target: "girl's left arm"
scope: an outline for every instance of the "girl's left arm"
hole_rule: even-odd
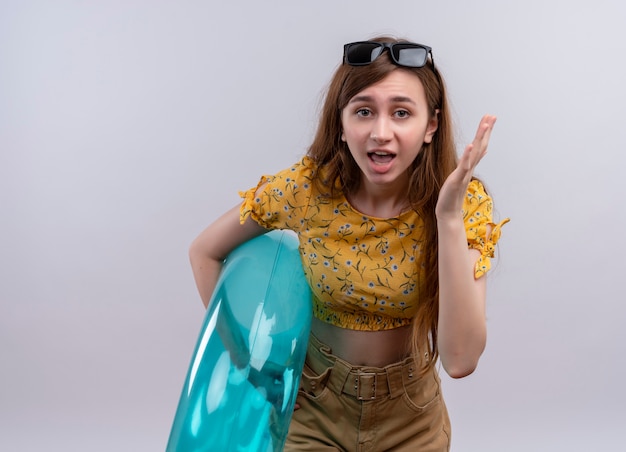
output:
[[[447,373],[454,378],[461,378],[473,373],[486,344],[486,320],[485,316],[486,294],[486,277],[476,279],[474,275],[474,267],[481,254],[478,250],[468,248],[465,225],[461,213],[465,196],[475,168],[486,153],[490,135],[496,120],[494,116],[486,115],[482,119],[473,143],[468,145],[460,159],[457,167],[450,175],[441,188],[436,210],[438,234],[439,308],[438,333],[438,349],[442,364]]]

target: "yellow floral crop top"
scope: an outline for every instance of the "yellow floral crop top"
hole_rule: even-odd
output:
[[[410,324],[416,312],[424,274],[420,261],[420,236],[421,220],[415,211],[409,210],[396,217],[384,219],[364,215],[354,210],[344,196],[330,198],[320,193],[314,180],[317,168],[311,159],[304,157],[299,163],[273,176],[263,176],[257,186],[239,194],[244,198],[240,213],[242,224],[248,216],[267,229],[288,229],[296,232],[299,239],[302,264],[313,295],[314,316],[321,320],[348,329],[373,331],[386,330]],[[481,256],[475,267],[475,277],[479,278],[490,269],[490,257],[494,257],[494,246],[500,235],[500,228],[507,220],[495,225],[492,221],[492,201],[479,181],[470,182],[463,212],[469,247],[481,250]],[[487,226],[492,228],[491,236],[487,239]],[[257,193],[260,186],[264,189]]]

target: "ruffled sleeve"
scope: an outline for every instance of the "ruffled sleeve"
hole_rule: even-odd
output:
[[[312,161],[306,156],[302,161],[272,176],[262,176],[258,184],[254,187],[239,193],[243,200],[240,210],[240,222],[242,223],[249,217],[266,229],[290,229],[296,231],[301,227],[310,200],[312,182],[315,172]]]
[[[476,249],[480,251],[480,256],[475,265],[474,272],[475,278],[479,278],[488,272],[491,267],[491,259],[495,254],[495,246],[500,238],[502,226],[510,221],[507,218],[497,224],[493,222],[493,203],[492,199],[486,192],[482,183],[477,180],[473,180],[469,185],[463,208],[463,215],[466,231],[468,247],[472,249]]]

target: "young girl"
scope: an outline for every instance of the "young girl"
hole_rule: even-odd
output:
[[[473,372],[486,344],[485,306],[487,273],[502,224],[492,223],[492,200],[472,172],[485,154],[496,117],[487,115],[482,118],[475,138],[457,161],[444,83],[427,46],[386,37],[344,45],[344,61],[334,75],[327,94],[316,136],[305,157],[293,166],[272,176],[263,176],[257,186],[242,194],[244,203],[227,212],[198,236],[189,250],[193,271],[203,303],[207,306],[225,257],[239,244],[272,229],[290,229],[298,234],[303,267],[313,295],[314,317],[305,366],[285,450],[446,451],[450,446],[450,425],[435,365],[439,358],[448,375],[458,379]]]

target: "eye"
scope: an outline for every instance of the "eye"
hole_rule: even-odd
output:
[[[360,108],[356,111],[356,115],[360,117],[367,117],[371,116],[372,112],[367,108]]]
[[[398,110],[393,114],[398,118],[406,118],[410,116],[410,112],[406,110]]]

